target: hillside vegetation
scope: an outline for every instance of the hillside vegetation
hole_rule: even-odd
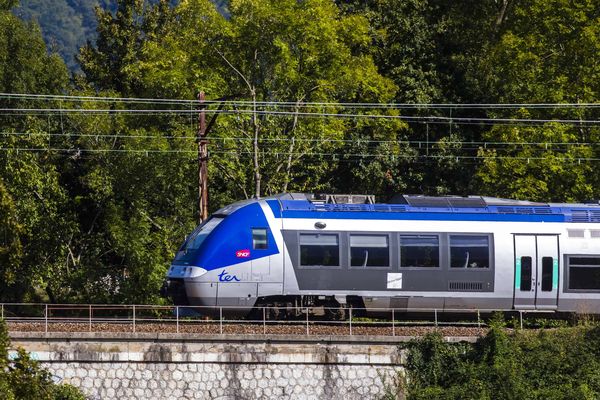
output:
[[[95,8],[116,12],[118,0],[21,0],[19,5],[13,9],[14,14],[25,20],[36,22],[40,27],[44,40],[49,47],[60,54],[71,71],[79,71],[79,66],[76,59],[79,49],[89,41],[93,43],[96,39],[97,22]],[[215,1],[221,12],[226,13],[226,7],[225,0]],[[147,0],[147,5],[155,5],[159,0]],[[171,4],[176,5],[177,0],[172,0]]]
[[[0,319],[0,395],[3,400],[24,400],[28,399],[51,400],[85,400],[85,396],[76,388],[67,384],[58,384],[54,382],[51,374],[30,357],[29,353],[22,349],[17,349],[17,357],[9,357],[9,349],[11,349],[11,345],[6,325],[4,320]]]
[[[235,103],[210,105],[207,120],[218,114],[209,135],[210,210],[215,210],[236,200],[286,191],[376,194],[381,201],[396,193],[483,195],[542,201],[569,202],[600,198],[598,102],[600,91],[600,10],[596,1],[538,0],[459,0],[376,0],[362,1],[230,0],[227,15],[210,0],[188,0],[175,5],[168,1],[121,0],[94,14],[90,11],[93,1],[23,1],[22,9],[37,10],[41,18],[56,18],[56,36],[79,45],[95,29],[96,41],[83,46],[78,56],[81,73],[72,74],[56,47],[46,45],[40,27],[15,16],[16,0],[0,0],[0,102],[4,112],[0,114],[0,301],[16,301],[157,303],[164,274],[177,248],[197,222],[197,104],[161,102],[157,99],[194,100],[199,89],[211,100],[226,99]],[[69,99],[24,97],[5,93],[72,95]],[[119,101],[125,98],[150,98],[148,102]],[[395,107],[368,106],[395,103]]]
[[[445,342],[441,336],[434,334],[406,345],[408,352],[405,374],[400,374],[395,384],[388,385],[388,400],[397,399],[402,392],[407,400],[465,400],[469,399],[478,400],[493,399],[497,400],[518,399],[528,400],[541,399],[596,399],[600,397],[600,328],[585,326],[536,331],[516,331],[509,334],[501,324],[496,323],[487,335],[474,344]]]

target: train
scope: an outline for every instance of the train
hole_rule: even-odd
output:
[[[163,294],[172,298],[176,305],[200,306],[208,314],[218,308],[242,315],[260,307],[272,310],[268,318],[281,318],[281,310],[296,310],[300,307],[323,307],[336,316],[350,308],[364,310],[367,314],[382,309],[409,310],[486,310],[549,311],[600,314],[600,205],[598,201],[574,204],[556,204],[478,196],[455,197],[449,196],[396,195],[387,203],[376,203],[373,195],[317,195],[301,193],[285,193],[270,197],[240,201],[218,210],[188,236],[168,269]]]

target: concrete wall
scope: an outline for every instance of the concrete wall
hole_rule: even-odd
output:
[[[319,338],[277,337],[220,336],[205,337],[169,334],[92,334],[82,333],[70,334],[16,333],[12,332],[13,347],[22,346],[47,367],[56,378],[79,387],[92,399],[328,399],[378,399],[384,394],[384,382],[391,382],[401,370],[402,354],[398,346],[403,339],[398,337],[392,341],[375,337],[323,337]]]

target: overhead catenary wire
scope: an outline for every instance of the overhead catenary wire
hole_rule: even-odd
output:
[[[487,122],[449,121],[412,121],[414,120],[403,121],[409,124],[432,125],[447,125],[451,124],[455,126],[489,126],[518,127],[540,127],[547,126],[545,122],[535,123],[527,123],[511,122],[499,122],[493,119],[491,119]],[[16,115],[31,116],[60,116],[61,112],[51,113],[52,114],[44,113],[36,113],[18,114]],[[582,124],[579,119],[576,123],[571,124],[577,128],[588,127],[595,127],[600,126],[600,122],[590,125]],[[162,114],[164,113],[147,113],[142,115],[152,116],[167,115],[172,113]],[[15,114],[0,113],[0,116],[14,116]],[[560,123],[560,120],[547,120],[551,122]],[[194,116],[194,113],[190,113],[189,116]],[[137,114],[138,116],[143,114]],[[109,113],[103,114],[108,115]]]
[[[417,122],[468,123],[482,124],[489,123],[494,124],[498,123],[541,124],[555,123],[560,124],[571,124],[579,126],[600,126],[600,120],[566,119],[554,118],[550,119],[532,118],[497,118],[467,117],[423,116],[372,114],[356,114],[312,112],[274,111],[275,110],[265,111],[248,109],[240,110],[204,110],[208,113],[215,114],[280,116],[301,117],[330,118],[364,119],[383,120],[399,120],[407,122]],[[78,109],[56,108],[33,109],[29,108],[0,108],[0,112],[4,113],[9,112],[19,114],[37,113],[78,114],[120,114],[143,115],[153,115],[176,114],[187,115],[191,113],[196,114],[198,110],[171,110],[163,109],[159,110],[143,109]]]
[[[600,146],[600,142],[509,142],[487,141],[447,140],[442,143],[429,140],[380,140],[360,138],[356,139],[310,138],[295,137],[295,142],[306,142],[318,144],[343,143],[368,144],[391,144],[406,145],[416,148],[426,148],[435,149],[442,145],[457,145],[462,146],[457,150],[472,149],[483,149],[488,150],[503,149],[507,146],[513,146],[528,147],[533,146],[544,147],[540,150],[562,150],[568,147],[583,148],[593,146]],[[13,136],[20,137],[51,137],[80,138],[111,139],[149,139],[186,140],[195,142],[198,138],[191,136],[155,135],[121,134],[101,134],[66,132],[59,133],[41,132],[17,132],[5,131],[0,133],[0,138]],[[228,136],[215,136],[205,139],[211,142],[250,142],[254,140],[250,137]],[[290,138],[274,137],[262,137],[260,142],[289,142]]]
[[[456,155],[448,154],[450,155],[396,154],[366,153],[347,153],[325,152],[271,152],[270,150],[269,155],[290,156],[298,156],[302,157],[307,156],[334,157],[342,159],[345,157],[368,157],[408,159],[430,159],[469,160],[494,159],[501,160],[523,160],[530,161],[547,160],[551,158],[554,161],[567,161],[572,163],[591,162],[600,161],[600,158],[590,157],[558,157],[554,156],[550,157],[530,156],[500,156],[496,155],[488,156],[479,156]],[[71,155],[79,153],[107,153],[126,154],[130,153],[137,154],[195,154],[195,150],[167,149],[91,149],[69,148],[46,148],[42,147],[34,148],[24,148],[0,147],[0,151],[27,152],[62,152]],[[211,151],[212,154],[225,154],[238,155],[243,154],[252,155],[251,151],[237,150],[221,150]]]
[[[478,103],[384,103],[362,102],[309,102],[287,101],[262,101],[240,100],[220,100],[205,100],[206,105],[220,104],[231,105],[250,105],[274,107],[292,107],[296,108],[315,107],[374,108],[400,108],[411,109],[416,108],[465,109],[506,109],[523,108],[528,109],[563,108],[600,108],[600,103]],[[55,101],[60,100],[78,102],[111,102],[157,104],[192,105],[198,105],[197,100],[183,99],[151,98],[116,97],[72,95],[30,94],[22,93],[0,93],[0,99],[21,99],[47,101]]]
[[[491,125],[522,127],[538,126],[555,123],[580,127],[600,127],[600,120],[593,119],[545,118],[509,118],[472,116],[410,115],[395,113],[403,109],[463,109],[481,110],[522,108],[531,109],[593,109],[600,108],[600,103],[508,104],[410,104],[388,103],[318,103],[229,101],[225,102],[207,100],[206,105],[226,104],[234,108],[217,110],[206,108],[203,112],[215,114],[244,115],[257,115],[279,117],[340,118],[397,120],[412,124]],[[444,140],[444,142],[416,140],[408,141],[396,140],[314,138],[294,138],[299,142],[308,142],[317,144],[338,143],[376,144],[397,144],[407,146],[406,150],[413,150],[417,154],[405,155],[374,153],[309,152],[295,153],[275,152],[274,155],[332,157],[384,157],[471,160],[489,159],[538,160],[546,157],[490,154],[494,152],[508,152],[518,150],[511,147],[539,146],[526,149],[534,152],[557,151],[560,155],[552,154],[555,160],[597,161],[592,157],[560,157],[565,151],[599,145],[593,142],[497,142]],[[68,114],[91,116],[108,115],[173,116],[180,115],[193,117],[198,112],[196,100],[126,98],[110,97],[16,94],[0,93],[0,100],[24,99],[57,102],[62,106],[38,108],[0,108],[0,114],[11,116],[53,115],[62,117]],[[175,149],[77,149],[51,148],[48,142],[48,148],[23,148],[16,151],[37,151],[105,153],[112,154],[143,153],[149,154],[162,153],[195,153],[195,150]],[[195,140],[195,137],[167,135],[113,134],[79,134],[64,132],[40,133],[40,136],[80,138],[142,139]],[[93,102],[143,104],[144,108],[70,108],[61,105],[68,101],[73,102]],[[215,142],[241,142],[254,140],[248,137],[225,137],[213,136],[208,139]],[[288,137],[260,137],[261,142],[289,141]],[[147,105],[165,105],[184,106],[186,109],[166,108],[151,109]],[[240,151],[213,149],[212,154],[240,154]],[[456,153],[461,154],[420,154],[419,150],[435,150],[439,152]],[[5,132],[4,135],[37,135],[30,132]],[[340,109],[363,109],[361,113],[353,112],[340,112]],[[257,105],[261,109],[235,108],[251,105]],[[477,156],[465,155],[469,151],[478,151]],[[481,149],[489,151],[489,155],[479,155]],[[328,108],[337,108],[332,112],[321,111]],[[307,108],[320,109],[312,112]],[[454,145],[460,148],[445,148]]]

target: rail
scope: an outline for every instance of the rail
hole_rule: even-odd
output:
[[[523,328],[524,314],[541,312],[530,310],[465,309],[417,309],[369,308],[369,317],[362,316],[366,310],[354,308],[298,307],[269,307],[215,306],[211,307],[187,306],[90,304],[83,305],[75,304],[0,303],[0,318],[6,321],[10,331],[67,332],[142,332],[222,334],[280,334],[313,335],[326,334],[403,336],[410,335],[410,329],[421,327],[432,327],[436,328],[453,327],[471,328],[475,334],[488,325],[482,317],[497,311],[518,314],[520,327]]]

